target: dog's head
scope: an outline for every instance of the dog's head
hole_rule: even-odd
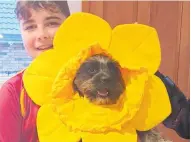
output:
[[[119,68],[120,68],[119,64],[108,57],[104,55],[94,55],[86,60],[80,67],[76,74],[75,78],[73,82],[73,86],[74,90],[78,92],[81,96],[85,95],[90,101],[96,104],[111,104],[116,103],[116,102],[125,89],[125,85]]]

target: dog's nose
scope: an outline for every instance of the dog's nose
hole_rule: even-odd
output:
[[[100,80],[101,80],[102,83],[106,83],[110,81],[110,77],[108,76],[101,76]]]

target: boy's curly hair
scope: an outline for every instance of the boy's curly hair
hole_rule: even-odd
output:
[[[59,12],[63,13],[67,18],[70,14],[69,7],[67,1],[35,1],[37,0],[31,1],[26,1],[18,0],[16,5],[15,12],[16,15],[18,20],[23,19],[27,20],[31,17],[31,13],[29,12],[29,8],[31,8],[35,10],[40,9],[45,9],[49,11],[57,13],[58,12]]]

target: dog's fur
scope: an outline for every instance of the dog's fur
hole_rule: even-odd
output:
[[[121,75],[121,73],[119,67],[120,67],[118,63],[103,55],[94,55],[85,61],[81,66],[77,72],[76,76],[73,82],[75,92],[76,91],[78,91],[81,96],[85,95],[91,102],[100,105],[111,104],[116,103],[116,102],[125,89],[125,84]]]
[[[125,84],[122,77],[120,70],[120,65],[115,61],[104,55],[98,54],[100,55],[95,55],[89,58],[82,64],[77,72],[73,82],[73,89],[78,92],[80,96],[84,97],[84,95],[93,103],[98,105],[102,105],[113,104],[118,100],[120,96],[125,90]],[[168,142],[170,141],[165,141],[161,136],[160,134],[153,130],[148,130],[150,131],[144,132],[137,131],[139,139],[143,142]]]
[[[140,142],[171,142],[173,141],[167,140],[166,140],[161,136],[161,132],[160,134],[157,130],[154,129],[151,129],[151,130],[143,132],[142,130],[142,132],[138,131],[137,131]]]

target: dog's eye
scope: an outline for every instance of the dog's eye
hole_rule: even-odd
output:
[[[89,68],[88,71],[90,73],[96,73],[98,71],[94,68]]]

